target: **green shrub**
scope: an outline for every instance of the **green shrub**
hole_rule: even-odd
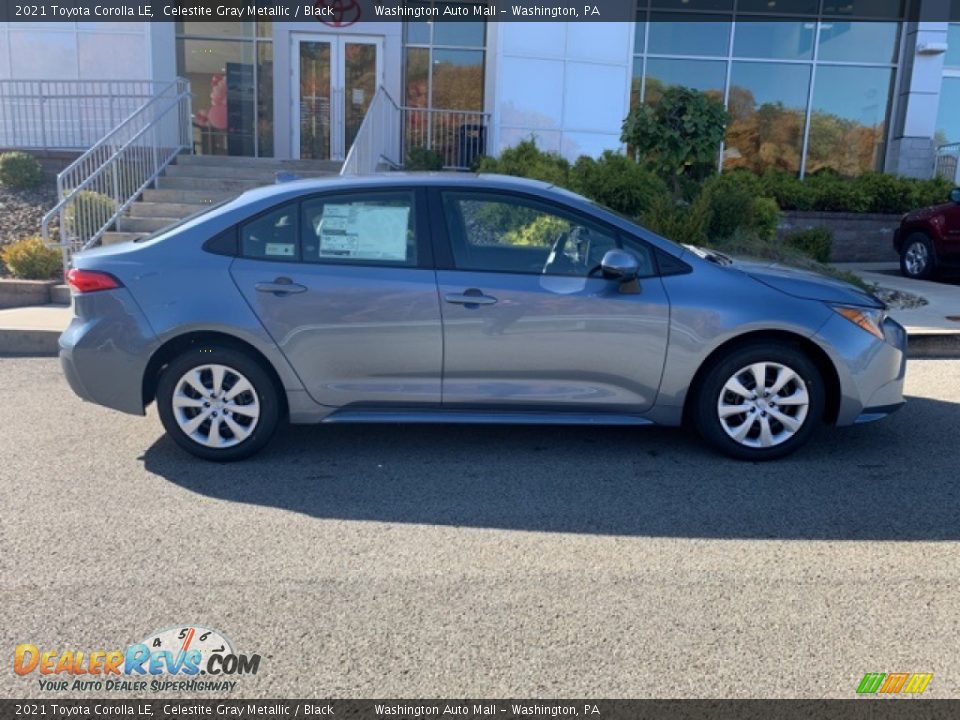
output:
[[[795,174],[775,169],[766,171],[761,178],[764,195],[775,199],[781,209],[785,210],[808,211],[814,208],[814,194],[811,186],[801,181]]]
[[[750,227],[763,238],[772,239],[776,237],[776,232],[780,221],[781,215],[780,209],[777,203],[773,198],[765,197],[760,197],[755,199],[751,209],[751,220]]]
[[[0,184],[15,190],[35,188],[43,182],[43,171],[39,162],[32,156],[23,152],[10,152],[0,154]]]
[[[833,240],[833,235],[831,231],[825,228],[812,228],[792,233],[786,237],[784,242],[786,246],[792,248],[821,263],[828,263],[831,257]]]
[[[438,171],[442,170],[444,166],[443,157],[437,152],[429,148],[422,146],[417,146],[410,149],[404,164],[404,169],[414,171]]]
[[[674,196],[680,197],[679,176],[686,175],[702,178],[715,172],[718,149],[725,136],[730,117],[722,102],[706,93],[681,86],[670,86],[654,104],[642,103],[634,107],[623,123],[621,140],[637,153],[642,162],[663,178],[673,183]]]
[[[912,188],[908,210],[942,204],[949,202],[948,195],[954,186],[952,182],[942,177],[937,177],[930,179],[913,181]]]
[[[860,213],[869,211],[872,201],[866,190],[854,181],[843,178],[833,173],[821,171],[807,177],[803,182],[808,184],[813,197],[813,210],[828,212],[851,212]]]
[[[703,245],[707,243],[709,228],[712,214],[708,203],[704,200],[702,195],[692,203],[678,203],[666,194],[656,198],[641,218],[641,224],[650,230],[668,239],[681,244]]]
[[[100,229],[112,216],[116,210],[116,203],[112,198],[100,193],[85,190],[77,192],[73,203],[69,204],[66,209],[66,226],[70,235],[88,236]]]
[[[747,170],[736,170],[709,178],[704,185],[701,196],[710,210],[710,219],[708,229],[708,239],[713,242],[720,242],[731,237],[738,229],[753,233],[762,238],[769,239],[774,237],[779,218],[779,208],[775,200],[765,197],[763,184],[760,178]]]
[[[570,169],[570,185],[572,190],[629,217],[639,217],[650,208],[656,199],[667,194],[666,185],[661,179],[626,156],[607,150],[597,159],[582,155]]]
[[[12,276],[19,279],[34,280],[46,280],[58,276],[62,271],[61,255],[59,251],[46,247],[39,236],[28,236],[0,248],[0,259],[7,268]]]
[[[856,178],[853,182],[855,186],[869,198],[869,204],[868,211],[875,213],[903,213],[910,209],[913,192],[912,183],[902,178],[877,172],[868,172]]]
[[[541,151],[536,145],[535,141],[531,138],[501,152],[498,158],[483,156],[475,163],[475,170],[479,172],[501,174],[536,179],[566,188],[569,186],[570,163],[559,154]]]
[[[550,247],[559,235],[569,230],[570,225],[567,221],[554,215],[544,214],[538,214],[529,224],[514,227],[505,233],[501,241],[503,244],[540,247]]]

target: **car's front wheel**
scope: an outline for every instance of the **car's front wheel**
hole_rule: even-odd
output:
[[[825,393],[820,372],[806,354],[794,346],[757,344],[738,348],[726,354],[708,370],[695,396],[694,419],[699,432],[713,446],[726,454],[739,459],[760,461],[780,458],[796,450],[807,442],[822,420],[825,404]]]
[[[180,447],[203,459],[218,461],[231,461],[249,457],[264,447],[275,432],[280,420],[280,395],[270,376],[256,359],[237,349],[222,346],[196,345],[177,357],[164,369],[157,386],[158,411],[166,431]]]
[[[902,273],[908,277],[918,279],[928,279],[934,274],[936,263],[932,244],[929,238],[923,233],[914,233],[907,237],[902,247],[900,262]]]

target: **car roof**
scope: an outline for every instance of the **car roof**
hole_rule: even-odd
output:
[[[373,187],[413,187],[434,185],[492,188],[542,191],[547,190],[562,191],[563,189],[542,181],[497,174],[446,172],[409,172],[395,171],[362,176],[333,176],[321,178],[296,179],[265,186],[245,192],[241,197],[247,202],[319,191]]]

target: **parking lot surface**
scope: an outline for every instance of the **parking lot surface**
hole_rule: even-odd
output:
[[[866,672],[933,672],[926,697],[960,696],[960,484],[958,480],[960,361],[912,361],[907,374],[908,407],[892,418],[871,426],[823,431],[801,454],[773,464],[745,464],[719,457],[679,430],[622,428],[421,426],[340,426],[287,428],[264,453],[245,463],[217,466],[188,457],[164,436],[154,410],[140,419],[82,403],[71,394],[54,359],[0,359],[0,648],[6,657],[0,676],[0,697],[65,697],[40,691],[36,674],[17,678],[11,668],[15,644],[30,643],[53,650],[121,648],[159,629],[195,623],[221,630],[239,650],[263,655],[258,674],[240,679],[234,697],[851,697]]]

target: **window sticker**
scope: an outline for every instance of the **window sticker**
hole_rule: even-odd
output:
[[[295,244],[289,243],[266,243],[264,252],[265,256],[286,257],[293,257],[295,254]]]
[[[320,242],[319,257],[403,261],[407,259],[407,237],[410,207],[369,206],[356,204],[328,204],[324,207],[318,230]]]

